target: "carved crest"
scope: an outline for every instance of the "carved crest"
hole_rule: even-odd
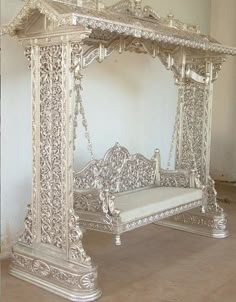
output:
[[[153,157],[151,161],[140,154],[131,155],[127,149],[117,143],[115,146],[108,150],[108,151],[102,160],[90,162],[82,171],[75,174],[75,181],[74,190],[81,190],[94,188],[101,189],[108,189],[111,193],[115,193],[127,191],[153,185],[155,180],[156,166],[156,161]]]

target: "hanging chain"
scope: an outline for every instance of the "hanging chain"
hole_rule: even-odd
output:
[[[170,170],[171,161],[173,157],[173,152],[176,144],[177,136],[177,128],[179,123],[180,117],[180,106],[183,98],[182,93],[179,92],[179,97],[177,110],[176,110],[174,126],[172,136],[170,149],[167,164],[167,170]],[[178,90],[183,89],[182,85],[181,88],[179,86]]]
[[[94,162],[94,153],[92,143],[90,138],[90,134],[88,128],[88,124],[85,112],[82,98],[81,94],[82,88],[81,82],[82,80],[82,76],[79,70],[75,74],[74,78],[75,82],[74,87],[76,95],[75,99],[75,103],[74,122],[74,141],[76,138],[76,129],[78,125],[78,116],[80,113],[82,120],[82,125],[84,129],[84,134],[85,138],[87,141],[87,148],[90,154],[90,160]],[[75,148],[75,143],[74,145],[74,150]]]
[[[168,159],[167,166],[167,170],[170,170],[171,161],[173,157],[173,153],[175,145],[177,133],[177,127],[179,118],[178,115],[179,115],[176,111],[175,119],[174,128],[173,130],[171,143]]]

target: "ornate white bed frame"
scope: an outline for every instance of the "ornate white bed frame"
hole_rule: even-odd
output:
[[[209,174],[212,104],[213,84],[227,55],[236,55],[236,49],[222,45],[209,37],[201,34],[198,27],[182,23],[170,15],[166,18],[162,18],[149,6],[142,7],[141,0],[124,0],[107,8],[101,0],[79,1],[27,0],[22,9],[10,24],[1,28],[2,33],[16,35],[25,47],[25,54],[31,67],[32,95],[33,185],[32,198],[25,221],[25,231],[14,246],[12,255],[11,274],[74,301],[92,301],[100,297],[101,292],[97,284],[97,270],[84,250],[78,216],[74,207],[74,184],[73,159],[74,137],[78,104],[74,100],[75,82],[80,80],[82,70],[96,60],[101,62],[115,51],[122,53],[126,51],[144,53],[160,59],[166,68],[173,72],[178,89],[178,101],[176,125],[176,161],[175,166],[178,174],[180,170],[192,170],[195,163],[196,175],[206,191],[207,204],[194,210],[188,211],[160,221],[159,224],[178,229],[215,238],[223,238],[228,235],[226,215],[218,205],[213,181]],[[190,145],[189,128],[192,134]],[[179,212],[172,211],[171,215]]]

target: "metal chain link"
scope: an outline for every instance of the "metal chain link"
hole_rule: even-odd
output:
[[[170,170],[171,161],[173,157],[173,153],[177,138],[177,128],[180,117],[180,105],[182,101],[182,93],[178,101],[178,107],[175,115],[175,119],[173,131],[172,136],[170,149],[167,164],[167,170]],[[183,89],[182,86],[181,89]],[[179,88],[180,90],[180,87]],[[179,94],[180,96],[180,93]]]
[[[88,128],[88,124],[86,116],[82,98],[81,94],[82,88],[81,82],[82,78],[82,76],[78,71],[76,75],[75,73],[75,82],[74,87],[76,94],[75,103],[74,122],[74,141],[76,138],[76,129],[78,125],[77,118],[78,120],[78,116],[80,113],[82,120],[82,125],[84,129],[84,135],[87,142],[87,148],[90,154],[90,160],[93,161],[94,161],[94,155],[93,146],[91,141],[90,134]],[[74,148],[75,150],[75,145]]]
[[[88,124],[84,108],[81,92],[83,90],[81,85],[82,75],[78,72],[75,76],[75,84],[74,86],[76,94],[75,104],[74,121],[74,141],[76,138],[76,131],[78,124],[77,120],[78,118],[79,113],[80,114],[82,118],[82,125],[84,129],[84,134],[85,138],[87,141],[87,147],[90,154],[90,160],[94,162],[94,155],[93,146],[91,141],[90,134],[88,128]],[[174,129],[173,130],[171,144],[169,153],[167,165],[167,170],[170,170],[171,161],[173,157],[173,153],[177,137],[177,128],[180,117],[180,105],[182,101],[182,94],[179,101],[179,102],[177,111],[175,117]],[[197,169],[195,153],[193,151],[193,135],[190,131],[187,118],[184,114],[186,125],[188,140],[190,144],[190,148],[193,159],[194,169]],[[75,150],[75,145],[74,148]]]
[[[167,166],[167,170],[170,170],[171,161],[173,157],[173,153],[175,145],[177,133],[177,126],[179,118],[179,114],[180,113],[176,112],[175,119],[174,128],[173,130],[171,143],[168,159]]]

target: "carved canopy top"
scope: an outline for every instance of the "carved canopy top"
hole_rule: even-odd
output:
[[[1,28],[1,32],[13,35],[17,35],[19,30],[25,27],[30,27],[29,20],[36,11],[41,14],[45,15],[48,20],[54,23],[61,28],[68,26],[79,26],[91,30],[98,30],[113,33],[124,36],[130,36],[158,42],[176,46],[181,46],[206,52],[212,52],[213,54],[232,55],[236,55],[236,48],[224,46],[207,36],[200,33],[198,27],[186,24],[174,19],[174,15],[170,15],[166,18],[162,18],[149,6],[142,6],[142,0],[135,0],[132,2],[129,0],[122,0],[111,6],[105,6],[102,0],[26,0],[22,9],[10,24]]]

